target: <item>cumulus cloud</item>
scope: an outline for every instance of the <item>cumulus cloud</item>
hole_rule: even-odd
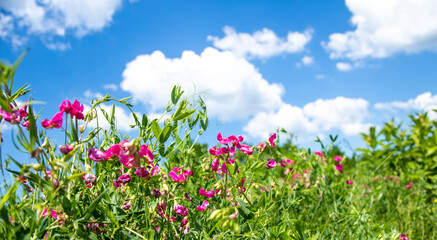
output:
[[[431,119],[437,119],[437,113],[432,110],[437,108],[437,94],[433,96],[430,92],[426,92],[417,96],[417,97],[413,99],[409,99],[408,101],[396,101],[385,103],[377,103],[373,106],[377,109],[382,110],[394,110],[398,109],[403,110],[412,110],[424,112],[428,112]]]
[[[400,52],[409,53],[414,53],[426,50],[437,50],[437,7],[437,1],[433,0],[423,0],[419,1],[413,0],[381,1],[377,0],[346,0],[346,5],[352,13],[351,24],[356,27],[355,30],[342,33],[335,33],[330,35],[328,42],[321,43],[330,53],[330,58],[348,58],[354,60],[361,59],[369,57],[374,58],[384,58]]]
[[[350,71],[354,68],[353,67],[350,63],[342,62],[338,62],[336,65],[337,70],[345,72]]]
[[[67,31],[72,31],[77,37],[81,37],[91,32],[99,31],[110,23],[114,14],[121,6],[122,0],[77,0],[73,1],[55,0],[47,0],[43,1],[35,0],[4,0],[0,2],[0,10],[3,10],[0,16],[0,38],[10,41],[16,45],[23,44],[26,38],[20,38],[17,32],[24,32],[28,35],[38,35],[50,38],[54,36],[64,36]],[[67,45],[48,43],[47,45],[52,49],[65,50]]]
[[[265,28],[252,34],[246,33],[237,33],[233,27],[225,26],[223,30],[226,35],[222,38],[214,36],[208,36],[208,40],[212,41],[215,47],[222,50],[228,50],[234,52],[236,55],[247,58],[267,58],[285,53],[295,53],[303,51],[305,49],[305,45],[311,40],[311,36],[312,30],[307,30],[303,32],[289,32],[286,39],[278,37],[272,30]]]
[[[307,55],[303,57],[301,61],[303,65],[307,66],[313,64],[314,62],[314,58],[310,56],[307,56]]]
[[[313,134],[330,131],[334,129],[340,129],[346,135],[355,135],[363,130],[367,130],[370,124],[365,122],[369,115],[369,102],[361,98],[355,99],[342,97],[338,97],[334,99],[319,99],[314,102],[310,102],[302,108],[288,104],[283,104],[278,111],[262,112],[258,113],[244,128],[245,132],[252,137],[257,138],[265,138],[278,127],[283,128],[290,132],[299,135]]]
[[[246,60],[238,57],[234,53],[227,51],[222,51],[212,48],[206,48],[200,55],[190,51],[183,51],[181,58],[168,58],[160,51],[156,51],[151,54],[140,55],[126,65],[121,86],[123,90],[132,93],[134,102],[140,102],[149,107],[149,112],[156,112],[166,107],[172,87],[178,83],[188,94],[201,93],[208,107],[208,115],[224,121],[243,119],[247,118],[259,112],[277,109],[282,105],[281,95],[285,92],[281,84],[267,82],[254,66]]]

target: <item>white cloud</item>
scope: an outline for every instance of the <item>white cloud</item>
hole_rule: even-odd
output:
[[[208,115],[226,121],[247,118],[259,112],[278,109],[282,104],[281,96],[284,91],[282,85],[267,82],[254,66],[244,59],[237,57],[234,53],[227,51],[222,51],[212,48],[207,48],[199,55],[191,51],[183,51],[181,58],[168,58],[160,51],[156,51],[151,54],[140,55],[127,64],[123,74],[122,89],[131,93],[135,102],[140,102],[151,108],[149,112],[156,112],[166,107],[172,87],[178,83],[188,94],[201,93],[208,107]]]
[[[305,135],[331,131],[335,129],[340,129],[346,136],[354,135],[362,131],[366,131],[371,124],[363,122],[368,118],[369,112],[369,103],[363,99],[355,99],[340,97],[325,100],[321,99],[307,104],[302,108],[297,107],[289,104],[283,104],[278,111],[262,112],[258,113],[244,128],[245,132],[252,137],[257,138],[265,138],[278,127],[286,129],[288,131],[298,135]]]
[[[94,92],[88,89],[84,92],[84,96],[88,99],[92,100],[93,99],[101,99],[105,96],[102,93],[98,92]]]
[[[66,50],[71,49],[71,47],[69,43],[53,42],[55,43],[47,43],[46,46],[48,49],[53,50],[65,51]]]
[[[407,101],[396,101],[385,103],[377,103],[373,106],[377,109],[382,110],[394,110],[398,109],[405,110],[414,110],[419,111],[428,112],[431,119],[437,119],[437,113],[432,110],[437,108],[437,94],[433,96],[430,92],[426,92],[419,95],[415,98]]]
[[[375,58],[384,58],[400,52],[409,53],[414,53],[426,50],[437,51],[437,8],[437,1],[433,0],[388,0],[384,1],[374,0],[346,0],[346,5],[353,14],[351,21],[356,28],[355,30],[342,33],[335,33],[330,35],[328,42],[322,42],[322,44],[330,53],[330,58],[348,58],[354,60],[370,57]]]
[[[305,45],[311,40],[311,36],[312,30],[307,30],[304,32],[289,32],[286,39],[280,38],[270,29],[265,28],[252,34],[246,33],[237,33],[234,28],[225,25],[224,30],[225,36],[221,38],[214,36],[208,36],[208,40],[212,41],[214,46],[219,49],[232,51],[239,56],[249,58],[266,58],[285,53],[295,53],[303,51],[305,49]]]
[[[72,1],[60,0],[4,0],[0,2],[0,8],[3,12],[0,17],[0,37],[19,44],[16,31],[23,30],[29,35],[35,35],[48,36],[49,39],[54,36],[64,36],[67,31],[72,31],[76,36],[80,37],[92,32],[99,31],[110,23],[114,14],[121,6],[122,0],[76,0]],[[65,49],[65,46],[60,48],[58,43],[56,49]],[[52,48],[56,46],[48,44]],[[20,44],[24,44],[23,39]]]
[[[115,91],[118,90],[118,86],[115,84],[107,84],[102,87],[106,90],[111,90]]]
[[[314,63],[314,58],[310,56],[307,56],[307,55],[303,57],[301,61],[303,65],[308,66]]]
[[[338,62],[336,65],[337,70],[345,72],[350,71],[354,68],[353,67],[350,63],[342,62]]]

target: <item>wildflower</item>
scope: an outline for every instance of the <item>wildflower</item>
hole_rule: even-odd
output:
[[[283,168],[287,166],[287,165],[291,165],[291,164],[295,162],[293,161],[292,161],[289,159],[285,160],[283,160],[280,165],[282,166],[280,167],[284,167]]]
[[[269,159],[265,166],[266,169],[274,168],[277,164],[278,163],[274,160],[273,159]]]
[[[247,155],[251,155],[253,154],[253,150],[250,146],[242,144],[240,146],[240,150],[243,151],[244,154]]]
[[[274,140],[276,139],[276,133],[274,133],[269,137],[269,141],[270,147],[274,148],[275,146]]]
[[[318,151],[314,151],[314,155],[315,154],[321,157],[324,157],[324,154]]]
[[[105,153],[106,157],[107,160],[113,157],[114,156],[118,156],[120,152],[120,146],[119,144],[115,144],[109,148]]]
[[[185,207],[181,205],[177,205],[177,203],[174,207],[175,214],[185,217],[183,216],[187,216],[188,212],[188,209]]]
[[[91,147],[89,151],[89,158],[94,161],[96,162],[100,162],[106,160],[106,156],[105,152],[101,151],[102,150],[96,149]]]
[[[63,115],[62,112],[59,112],[55,114],[51,120],[46,119],[42,120],[41,124],[44,128],[49,129],[55,128],[59,128],[61,127],[63,122],[62,115]]]
[[[188,192],[186,194],[185,192],[185,197],[187,201],[191,201],[192,200]]]
[[[337,163],[336,168],[339,172],[343,173],[343,168],[342,164],[338,164]]]
[[[408,238],[404,235],[406,234],[401,234],[400,236],[400,240],[408,240]]]
[[[406,187],[406,188],[411,189],[411,188],[413,184],[411,181]]]
[[[128,202],[124,202],[121,207],[121,209],[127,210],[131,209],[132,205],[132,203]]]
[[[11,123],[12,124],[16,124],[20,123],[23,118],[26,117],[27,117],[27,111],[26,113],[27,105],[23,106],[17,110],[13,110],[12,113],[10,113],[0,108],[0,117],[1,117],[6,121]],[[10,104],[11,109],[13,108],[12,104],[11,106]]]
[[[181,183],[186,181],[187,179],[185,174],[183,173],[182,172],[179,176],[176,172],[172,171],[168,174],[174,181],[178,182],[182,182]]]
[[[352,185],[353,183],[353,181],[346,180],[346,184],[348,185]]]
[[[199,194],[208,198],[212,198],[214,195],[215,190],[214,192],[214,190],[206,191],[205,189],[201,188],[199,190]]]
[[[342,161],[342,158],[339,156],[337,156],[333,158],[333,160],[338,162]]]
[[[67,145],[60,145],[59,147],[59,151],[60,149],[61,153],[65,155],[72,151],[75,148],[71,145],[65,144]]]
[[[209,202],[207,200],[203,200],[205,201],[199,206],[199,205],[195,208],[199,211],[203,211],[209,206]]]
[[[51,210],[50,212],[50,216],[53,218],[57,218],[58,216],[56,211],[55,210]],[[48,209],[45,209],[42,214],[42,216],[43,218],[47,216],[48,212]]]
[[[97,180],[95,176],[92,174],[88,173],[84,175],[83,174],[82,179],[86,181],[84,182],[88,185],[85,187],[90,188],[93,186],[91,185],[96,185],[96,180]]]
[[[30,123],[27,119],[26,121],[23,121],[22,125],[24,128],[25,126],[28,131],[29,129],[29,127]]]
[[[188,226],[185,226],[184,232],[183,230],[184,235],[188,235],[189,234],[190,226],[186,225]]]
[[[150,175],[149,171],[146,171],[148,170],[144,167],[140,167],[142,168],[139,168],[134,172],[137,176],[147,180],[150,179],[149,175]]]
[[[151,195],[155,197],[155,198],[159,198],[161,196],[161,192],[157,189],[156,188],[151,191]]]
[[[84,118],[83,112],[84,108],[85,107],[76,100],[75,100],[72,105],[71,102],[69,100],[65,100],[60,104],[59,108],[61,112],[62,113],[66,112],[65,113],[69,114],[72,119],[74,115],[78,120],[83,120]]]
[[[217,171],[219,168],[219,160],[218,159],[214,159],[212,162],[212,169],[213,171]]]

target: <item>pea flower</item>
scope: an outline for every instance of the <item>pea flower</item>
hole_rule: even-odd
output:
[[[27,105],[26,105],[24,106],[23,106],[17,110],[13,110],[12,113],[10,113],[0,108],[0,117],[1,117],[6,121],[11,123],[12,124],[16,124],[20,123],[23,118],[26,117],[27,117],[27,111],[26,113]],[[10,105],[11,109],[13,109],[13,107],[14,106]]]
[[[200,188],[199,190],[199,194],[208,198],[212,198],[214,195],[215,190],[214,192],[214,190],[206,191],[206,189]]]
[[[339,172],[343,173],[343,168],[342,164],[338,164],[337,163],[336,168]]]
[[[240,146],[240,150],[243,151],[244,154],[247,155],[251,155],[253,154],[253,150],[250,146],[242,144]]]
[[[113,157],[113,156],[117,156],[118,157],[120,152],[120,148],[121,149],[119,144],[115,144],[109,148],[105,153],[106,157],[107,160]]]
[[[106,160],[106,156],[105,152],[101,151],[102,150],[96,149],[91,147],[89,151],[89,158],[94,161],[97,162],[101,162],[105,160]]]
[[[62,113],[66,112],[65,113],[69,114],[72,119],[74,115],[78,120],[83,120],[84,118],[83,112],[84,108],[85,107],[76,100],[75,100],[72,105],[71,102],[69,100],[65,100],[60,104],[59,108],[61,112]]]
[[[175,214],[185,217],[183,216],[187,216],[188,212],[188,209],[185,207],[181,205],[177,205],[177,203],[174,207]]]
[[[274,168],[278,163],[274,160],[273,159],[269,159],[265,166],[266,169]]]
[[[406,187],[409,189],[411,189],[411,188],[413,184],[411,181]]]
[[[62,126],[63,120],[62,118],[63,116],[62,112],[59,112],[55,114],[51,120],[45,119],[41,121],[41,125],[46,129],[59,128]]]
[[[207,200],[203,200],[205,201],[199,206],[199,205],[195,208],[199,211],[203,211],[209,206],[209,202]]]
[[[400,240],[410,240],[404,235],[406,234],[401,234],[400,236]]]
[[[338,162],[342,161],[342,158],[339,156],[337,156],[333,158],[333,160]]]
[[[318,151],[314,151],[314,155],[315,154],[321,157],[324,157],[324,154]]]
[[[276,138],[276,133],[274,133],[269,137],[269,141],[270,147],[274,148],[276,146],[274,142],[274,141]]]
[[[144,167],[140,167],[142,168],[138,168],[134,173],[139,177],[147,180],[150,179],[149,175],[150,175],[149,171],[146,171],[148,170]]]
[[[219,168],[219,160],[218,159],[214,159],[212,162],[212,169],[213,171],[217,171]]]
[[[65,144],[67,145],[60,145],[59,148],[60,152],[65,155],[72,151],[75,148],[71,145]]]
[[[348,185],[352,185],[353,183],[353,181],[346,180],[346,184]]]

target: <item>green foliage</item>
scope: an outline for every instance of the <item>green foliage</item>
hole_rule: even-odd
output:
[[[412,239],[437,239],[436,212],[437,199],[435,193],[437,141],[436,122],[428,119],[426,113],[410,116],[413,123],[408,131],[389,122],[379,133],[374,128],[362,136],[369,147],[361,150],[362,154],[348,158],[336,144],[337,136],[330,136],[331,143],[325,144],[318,138],[322,151],[316,152],[298,147],[290,138],[280,145],[273,137],[254,146],[244,145],[242,138],[217,136],[219,145],[211,147],[197,142],[198,137],[207,129],[208,122],[206,105],[201,98],[195,100],[185,97],[180,87],[174,86],[165,112],[160,118],[151,119],[146,115],[137,116],[127,98],[119,100],[107,95],[90,103],[91,107],[82,120],[71,112],[66,115],[64,146],[52,141],[46,132],[62,130],[40,128],[39,117],[34,111],[34,101],[27,101],[27,115],[18,121],[1,119],[1,124],[10,124],[18,130],[12,140],[25,155],[34,159],[34,163],[24,164],[18,156],[8,156],[8,161],[16,165],[7,169],[14,179],[13,184],[4,186],[0,202],[0,235],[4,239],[315,239],[399,239],[402,232]],[[17,64],[11,66],[1,64],[2,86],[0,105],[5,117],[22,107],[15,104],[15,100],[29,93],[27,88],[23,87],[12,93],[12,80]],[[120,104],[130,110],[135,121],[136,137],[131,138],[120,133],[118,128],[121,123],[116,120],[115,104],[108,112],[99,106],[109,102]],[[29,131],[18,123],[22,120],[29,121]],[[87,127],[92,120],[98,124],[94,129]],[[102,121],[110,123],[107,129],[100,128]],[[98,118],[98,112],[102,113],[104,119]]]

